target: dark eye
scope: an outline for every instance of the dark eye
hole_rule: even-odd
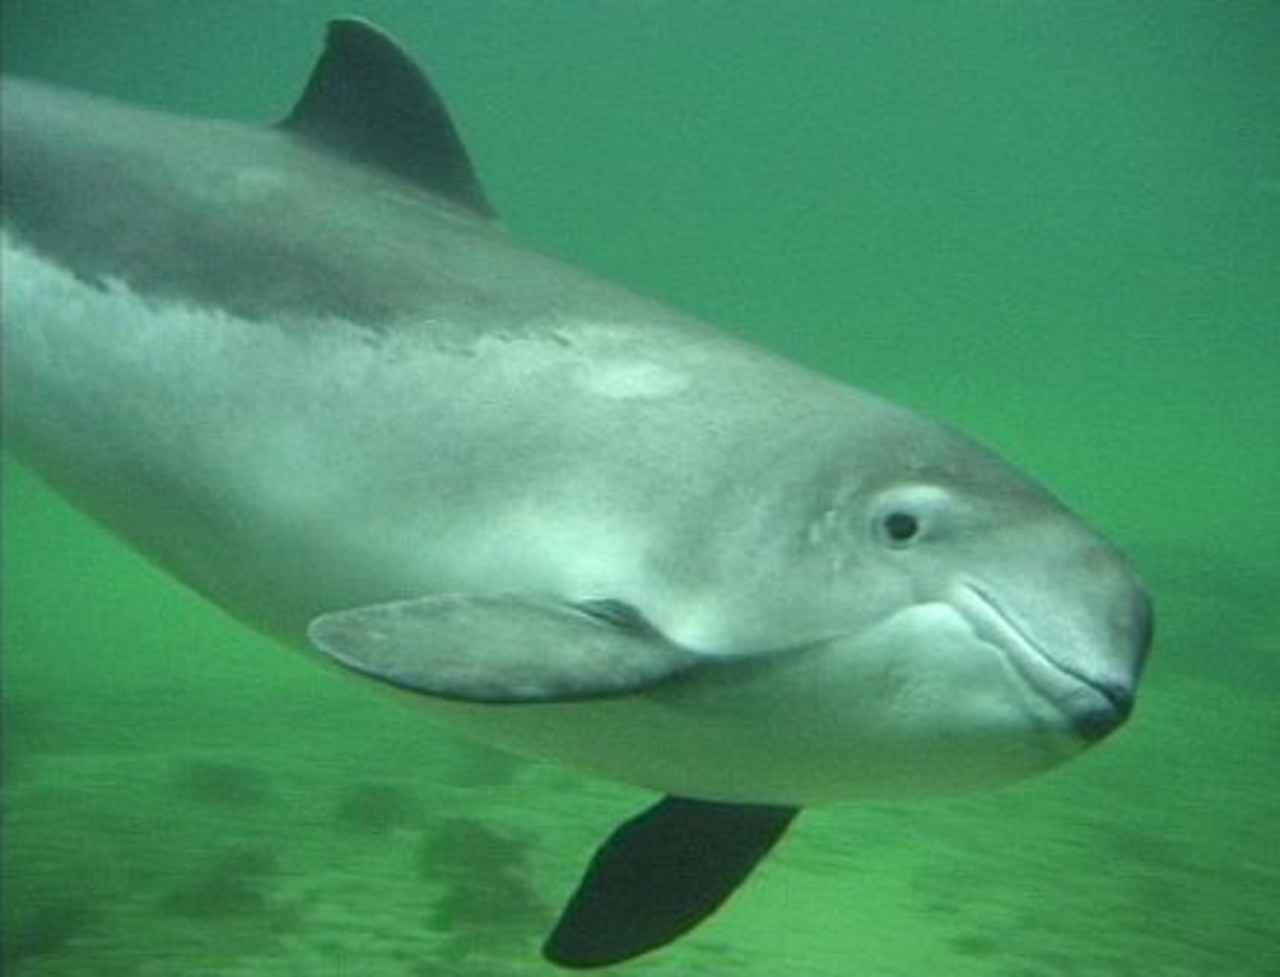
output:
[[[908,543],[918,535],[920,528],[918,519],[910,513],[898,511],[894,511],[884,516],[882,524],[885,535],[891,543],[900,544]]]

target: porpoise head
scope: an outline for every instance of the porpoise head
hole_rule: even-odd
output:
[[[776,530],[768,543],[755,531],[745,532],[738,547],[755,549],[754,561],[739,552],[737,565],[785,567],[740,590],[731,612],[735,623],[718,628],[723,647],[808,646],[769,676],[775,687],[793,681],[795,699],[813,704],[811,713],[797,712],[790,735],[829,745],[803,764],[818,783],[874,784],[887,795],[942,792],[1009,781],[1062,761],[1116,729],[1130,715],[1136,683],[1153,636],[1151,606],[1143,585],[1127,560],[1050,495],[992,452],[938,423],[893,406],[863,407],[860,427],[843,457],[826,447],[804,481],[790,483],[789,532],[778,534],[778,520],[757,520]]]

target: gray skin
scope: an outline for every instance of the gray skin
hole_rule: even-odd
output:
[[[339,24],[305,98],[284,125],[268,129],[177,117],[7,79],[2,97],[6,442],[57,489],[187,584],[255,628],[397,687],[441,718],[497,743],[663,792],[718,801],[799,805],[844,799],[945,793],[1007,783],[1070,758],[1125,719],[1150,636],[1150,605],[1130,565],[1052,497],[990,451],[931,420],[812,372],[513,242],[496,222],[444,111],[419,74],[366,27]]]

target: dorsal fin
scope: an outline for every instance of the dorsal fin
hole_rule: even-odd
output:
[[[482,216],[495,217],[445,106],[418,65],[392,39],[364,20],[343,18],[329,22],[324,48],[303,93],[290,114],[280,124],[282,128],[337,152],[395,174]]]

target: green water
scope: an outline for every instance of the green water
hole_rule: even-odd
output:
[[[383,24],[426,62],[451,104],[492,196],[516,233],[618,280],[669,299],[824,371],[895,397],[980,435],[1051,486],[1141,563],[1157,602],[1158,642],[1135,719],[1114,740],[1051,776],[997,793],[931,804],[847,806],[810,812],[726,910],[677,946],[618,971],[638,974],[1086,977],[1280,975],[1280,418],[1280,6],[1266,3],[536,2],[119,2],[3,0],[5,68],[185,111],[266,120],[283,114],[306,72],[327,15],[357,11]],[[547,974],[536,947],[596,842],[649,797],[451,739],[369,688],[269,645],[172,583],[8,463],[4,496],[4,972],[35,977],[195,974],[403,977]]]

